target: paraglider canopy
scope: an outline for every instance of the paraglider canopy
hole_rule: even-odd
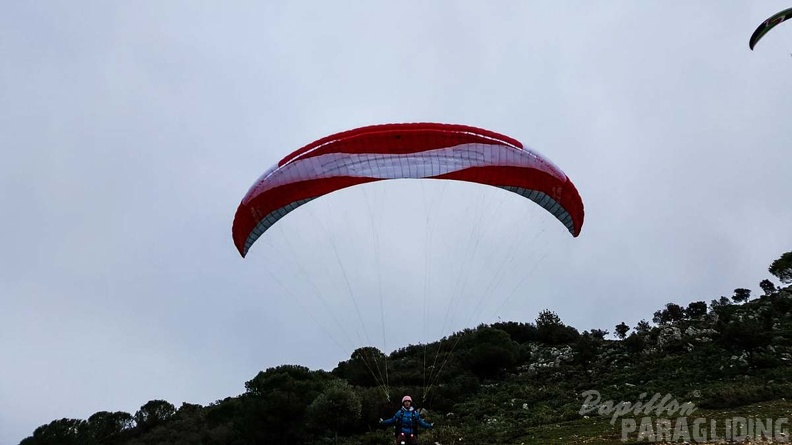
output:
[[[488,130],[462,125],[430,123],[405,123],[368,126],[328,136],[294,151],[268,170],[253,184],[237,209],[232,228],[233,241],[243,258],[254,242],[266,231],[289,212],[310,201],[338,190],[375,181],[398,179],[440,179],[464,181],[503,188],[533,201],[549,212],[575,236],[579,235],[584,219],[583,203],[575,187],[566,175],[548,159],[511,138]]]
[[[351,376],[362,374],[359,383],[378,386],[390,402],[386,318],[399,321],[399,337],[416,335],[422,319],[423,335],[422,391],[412,394],[423,403],[433,386],[449,375],[446,368],[461,341],[462,349],[468,334],[450,335],[455,325],[470,326],[474,319],[490,320],[531,276],[545,255],[542,232],[528,214],[537,214],[565,236],[562,226],[575,238],[580,234],[584,219],[584,206],[578,191],[564,172],[545,157],[512,138],[492,131],[463,125],[434,123],[395,123],[363,127],[327,136],[292,152],[261,174],[241,200],[231,228],[234,244],[243,258],[258,239],[270,247],[262,268],[295,302],[306,296],[314,302],[301,305],[316,323],[343,351],[354,350],[346,368]],[[370,217],[346,211],[341,198],[354,196],[358,190]],[[281,221],[288,213],[302,206],[311,223],[302,226]],[[366,191],[392,188],[398,199],[373,198],[376,206],[370,205]],[[374,348],[369,332],[379,317],[383,348]],[[430,346],[427,331],[438,329],[441,340]],[[423,186],[443,188],[441,193],[424,195]],[[336,216],[346,220],[335,230],[327,228]],[[400,375],[410,385],[417,384],[414,373]],[[289,241],[289,230],[301,239],[296,246]],[[444,194],[446,187],[465,192],[450,196]],[[344,248],[350,252],[351,264],[344,264]],[[382,217],[384,212],[394,210],[394,219]],[[318,216],[311,213],[331,202]],[[388,181],[379,187],[368,184],[378,181]],[[501,208],[508,202],[519,208]],[[425,204],[422,213],[415,201]],[[515,273],[509,284],[509,269]],[[421,224],[410,227],[410,219]],[[337,261],[337,274],[331,271]]]
[[[792,7],[779,12],[773,15],[760,24],[751,36],[749,42],[750,49],[753,50],[758,41],[766,34],[775,27],[786,20],[792,17]]]

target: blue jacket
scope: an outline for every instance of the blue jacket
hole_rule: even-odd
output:
[[[418,412],[413,407],[407,408],[403,407],[396,412],[394,416],[381,422],[384,425],[391,425],[397,422],[400,422],[400,428],[398,429],[397,434],[400,432],[407,435],[412,434],[418,435],[416,424],[424,428],[430,429],[433,428],[432,424],[428,423],[421,418]]]

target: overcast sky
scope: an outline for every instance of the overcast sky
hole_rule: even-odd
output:
[[[0,364],[0,444],[15,444],[41,425],[63,417],[86,419],[99,410],[134,412],[151,399],[205,404],[244,392],[244,382],[268,367],[289,363],[330,370],[364,340],[385,350],[439,338],[461,328],[498,320],[533,321],[542,309],[550,309],[579,330],[635,324],[669,302],[708,301],[744,286],[757,292],[771,262],[792,247],[792,132],[788,131],[792,107],[792,25],[782,24],[750,51],[747,38],[764,18],[790,5],[788,1],[579,1],[539,2],[231,2],[6,2],[0,15]],[[254,179],[286,154],[325,135],[370,124],[420,121],[468,124],[507,134],[546,155],[569,175],[585,200],[586,219],[578,239],[534,203],[502,190],[456,183],[392,181],[345,190],[308,204],[283,219],[241,259],[231,240],[231,223],[237,206]]]

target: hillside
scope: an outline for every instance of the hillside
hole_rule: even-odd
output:
[[[641,432],[648,438],[696,442],[721,438],[746,439],[739,428],[748,428],[748,436],[788,438],[792,413],[792,286],[778,289],[767,279],[760,284],[765,294],[754,298],[748,289],[736,289],[733,296],[681,304],[670,303],[633,328],[621,323],[610,334],[606,329],[581,332],[563,323],[553,311],[545,310],[532,322],[516,321],[477,326],[427,345],[409,345],[386,356],[374,348],[361,348],[330,372],[290,364],[262,371],[245,384],[246,393],[202,406],[183,402],[179,408],[165,400],[151,400],[134,413],[98,412],[86,419],[59,419],[38,428],[19,445],[66,444],[138,445],[145,444],[392,444],[391,428],[377,427],[378,419],[392,416],[403,393],[412,394],[435,429],[422,434],[422,443],[514,444],[543,443],[637,443]],[[381,385],[373,368],[388,366],[388,386]]]

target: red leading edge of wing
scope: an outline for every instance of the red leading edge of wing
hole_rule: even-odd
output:
[[[498,142],[522,149],[523,145],[517,140],[501,134],[487,130],[468,126],[453,124],[421,123],[405,123],[403,124],[386,124],[363,127],[339,133],[320,139],[297,150],[284,158],[278,163],[279,167],[284,165],[299,157],[316,156],[330,151],[345,153],[359,153],[363,152],[376,153],[403,154],[441,148],[454,144],[478,142],[487,143]],[[408,140],[420,140],[421,144],[409,145]],[[324,149],[311,152],[320,147]]]

